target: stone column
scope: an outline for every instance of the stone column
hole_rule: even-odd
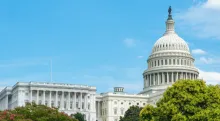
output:
[[[155,79],[156,75],[154,72],[153,77],[153,85],[155,85],[156,77]]]
[[[88,94],[86,93],[84,98],[86,99],[84,101],[85,107],[86,112],[88,109]]]
[[[169,72],[167,72],[167,85],[169,82]]]
[[[179,79],[178,72],[177,73],[176,81]]]
[[[148,78],[146,74],[145,76],[145,80],[146,78],[145,85],[146,83],[145,87],[148,87],[148,83],[149,85],[148,80]]]
[[[39,104],[39,90],[37,90],[37,95],[36,100],[36,104]]]
[[[183,77],[183,72],[181,72],[181,79],[185,79]]]
[[[151,75],[150,73],[150,87],[152,83]]]
[[[49,107],[53,107],[51,105],[52,98],[51,100],[51,95],[52,91],[49,91],[49,103],[48,101]]]
[[[158,85],[160,85],[160,73],[156,74],[158,75]]]
[[[68,98],[67,109],[70,110],[70,93],[72,92],[68,92]]]
[[[45,90],[43,90],[43,100],[42,104],[45,105]]]
[[[82,91],[80,94],[80,104],[79,102],[80,106],[80,110],[82,110]]]
[[[174,77],[173,79],[174,75],[173,73],[174,73],[173,71],[171,77],[172,75],[172,81],[170,82],[174,83]]]
[[[75,111],[77,109],[76,104],[76,92],[74,92],[74,102],[73,107]]]
[[[30,88],[30,101],[28,102],[32,103],[32,90]]]
[[[62,91],[62,93],[61,98],[62,96],[61,100],[61,104],[60,108],[63,109],[64,109],[64,91]]]
[[[59,108],[58,107],[58,91],[56,91],[56,96],[55,103],[55,107]]]
[[[165,76],[163,71],[162,74],[162,83],[165,84]]]
[[[100,115],[100,102],[99,101],[97,101],[98,102],[98,107],[97,107],[98,109],[97,109],[97,117],[99,118]],[[90,104],[90,105],[92,105]],[[91,107],[91,106],[90,107]]]

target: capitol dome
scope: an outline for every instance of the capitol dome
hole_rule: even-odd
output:
[[[148,65],[148,69],[144,71],[143,75],[144,79],[144,88],[142,92],[139,94],[150,94],[155,93],[159,91],[164,91],[167,87],[172,85],[175,82],[180,79],[197,79],[199,74],[198,70],[194,65],[194,59],[191,54],[187,43],[180,37],[176,34],[174,25],[175,23],[172,17],[171,12],[169,12],[168,18],[166,22],[166,30],[162,37],[159,38],[156,42],[153,47],[152,52],[147,61]]]

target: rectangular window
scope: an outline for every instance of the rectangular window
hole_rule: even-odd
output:
[[[76,107],[79,108],[79,105],[77,101],[76,103]]]
[[[123,109],[121,109],[121,115],[125,114],[124,113]]]
[[[88,110],[90,110],[90,104],[88,104]]]
[[[84,102],[82,102],[82,109],[84,109]]]
[[[114,110],[114,114],[117,115],[117,109],[115,108]]]
[[[71,101],[70,103],[70,109],[72,109],[72,107],[73,103]]]

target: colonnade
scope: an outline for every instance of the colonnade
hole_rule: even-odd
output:
[[[37,104],[47,105],[49,107],[56,107],[62,110],[73,110],[71,109],[78,110],[94,110],[95,108],[95,97],[93,94],[82,92],[76,92],[62,91],[58,91],[40,90],[30,90],[30,102],[34,102]]]
[[[198,74],[185,72],[159,72],[157,73],[151,73],[144,76],[144,84],[145,86],[143,87],[147,87],[157,85],[168,84],[173,83],[180,79],[196,79],[198,78]]]

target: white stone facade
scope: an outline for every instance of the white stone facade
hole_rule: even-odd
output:
[[[25,105],[25,102],[34,102],[38,104],[42,104],[46,105],[50,107],[59,107],[59,110],[67,113],[68,114],[73,114],[77,112],[83,113],[88,121],[119,121],[120,116],[123,116],[125,112],[130,106],[135,105],[143,107],[147,104],[155,105],[156,103],[161,97],[164,91],[175,82],[180,79],[198,79],[199,72],[194,65],[194,59],[190,53],[190,50],[186,42],[175,33],[174,26],[174,21],[171,15],[169,15],[166,24],[166,31],[164,35],[156,42],[152,50],[152,52],[147,61],[148,67],[143,73],[144,82],[143,85],[143,90],[138,94],[130,94],[124,93],[124,87],[116,87],[113,92],[104,93],[96,94],[96,87],[85,86],[81,85],[62,84],[50,83],[40,83],[36,82],[24,83],[19,82],[12,87],[7,87],[0,92],[0,110],[11,109],[16,107]]]
[[[19,82],[12,87],[7,87],[1,91],[0,96],[0,110],[11,109],[12,109],[19,106],[23,106],[28,102],[34,102],[37,104],[47,105],[49,107],[58,107],[60,112],[64,112],[68,114],[73,114],[77,112],[81,112],[85,116],[86,120],[91,121],[96,121],[96,110],[95,106],[96,94],[96,87],[81,85],[64,84],[52,83],[33,82],[25,83]]]

